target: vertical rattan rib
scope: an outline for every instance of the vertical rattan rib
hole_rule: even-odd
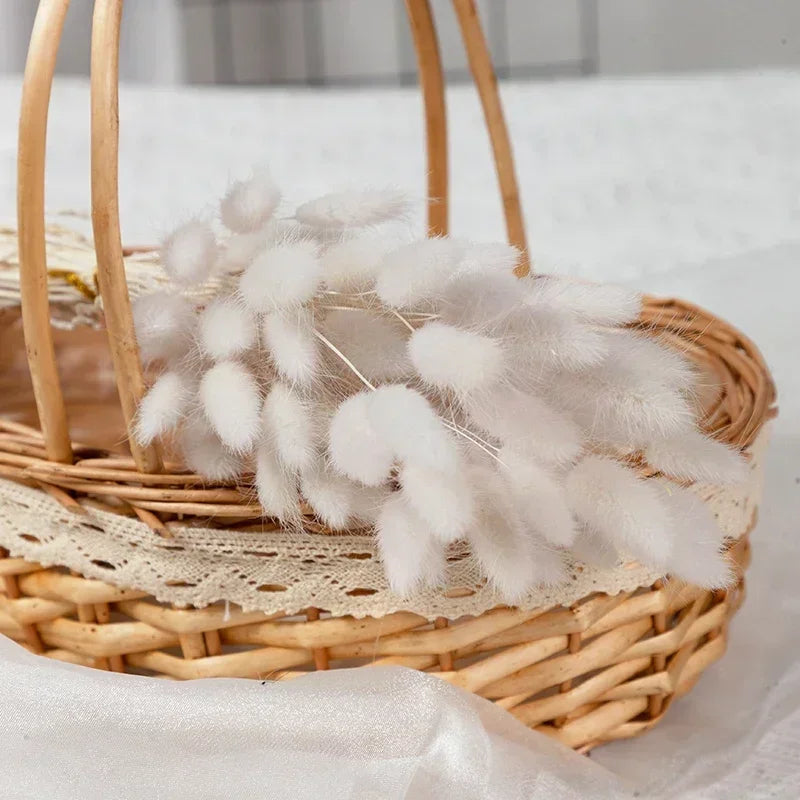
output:
[[[406,0],[406,6],[417,58],[419,77],[424,103],[426,126],[426,141],[428,180],[428,232],[430,236],[446,235],[449,230],[449,191],[447,129],[445,86],[439,45],[429,0]]]
[[[98,285],[103,302],[105,319],[123,413],[128,426],[130,448],[138,466],[144,472],[157,472],[162,464],[156,446],[142,447],[130,434],[138,405],[145,391],[145,383],[135,335],[124,267],[119,216],[118,177],[119,112],[118,107],[118,64],[121,20],[123,0],[96,0],[93,13],[91,55],[91,163],[92,217],[97,263]]]
[[[500,99],[493,65],[474,0],[452,0],[459,23],[473,79],[478,90],[491,143],[503,206],[509,242],[519,248],[523,254],[523,259],[515,271],[520,278],[527,275],[530,269],[527,251],[527,244],[511,144]]]
[[[51,86],[65,17],[70,0],[42,0],[38,8],[31,37],[24,77],[19,128],[17,187],[21,302],[28,361],[40,423],[48,455],[53,461],[70,462],[72,458],[65,403],[56,365],[48,302],[48,281],[45,244],[45,212],[44,203],[46,135]]]

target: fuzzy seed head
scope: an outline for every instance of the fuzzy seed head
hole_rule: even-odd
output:
[[[321,266],[316,254],[316,247],[313,243],[302,241],[278,245],[257,256],[241,277],[238,290],[246,306],[254,313],[268,313],[279,310],[297,308],[310,300],[316,291],[321,275]]]
[[[248,180],[235,182],[220,203],[220,216],[223,223],[228,229],[236,233],[252,233],[267,223],[273,215],[281,199],[281,194],[268,172],[260,171]]]
[[[145,364],[160,359],[179,355],[188,345],[190,330],[194,323],[193,310],[189,302],[179,295],[165,292],[156,292],[138,297],[134,302],[132,308],[135,331],[141,357]]]
[[[376,289],[379,298],[388,306],[394,308],[407,308],[426,301],[441,290],[456,271],[461,253],[461,247],[452,240],[442,238],[417,241],[403,246],[389,253],[383,260],[378,273]]]
[[[339,230],[371,226],[401,218],[407,215],[410,205],[407,196],[403,193],[393,189],[378,190],[346,191],[329,194],[301,205],[295,212],[297,221],[315,228]]]
[[[228,359],[245,351],[254,345],[257,337],[255,320],[248,310],[241,304],[230,298],[213,301],[200,316],[199,325],[199,343],[204,353],[214,360]]]
[[[498,383],[506,367],[505,357],[502,346],[496,339],[438,322],[430,322],[414,332],[409,341],[408,350],[410,359],[421,378],[428,384],[440,389],[453,391],[460,395],[467,395],[479,391],[489,389]]]
[[[217,260],[218,252],[215,235],[209,224],[201,220],[191,220],[175,230],[163,243],[161,251],[161,264],[173,282],[179,286],[188,287],[200,284],[207,280]]]
[[[264,317],[262,332],[264,345],[278,374],[291,384],[308,385],[314,381],[319,367],[319,346],[315,336],[313,319],[310,313],[303,309],[269,313]]]
[[[347,477],[366,486],[377,486],[388,480],[394,460],[394,455],[388,443],[381,438],[372,424],[368,413],[372,398],[368,392],[362,392],[347,399],[339,406],[331,421],[329,429],[329,452],[332,464],[338,471]]]
[[[253,376],[244,366],[234,361],[221,361],[204,374],[200,382],[199,393],[201,403],[206,417],[215,433],[227,447],[236,453],[245,453],[251,450],[260,432],[260,411],[261,403],[258,386]]]

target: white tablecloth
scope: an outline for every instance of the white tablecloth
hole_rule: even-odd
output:
[[[776,375],[782,406],[767,467],[767,491],[754,543],[748,600],[733,625],[729,652],[647,737],[598,749],[588,763],[564,754],[547,758],[538,734],[526,734],[474,702],[430,692],[426,680],[376,674],[370,686],[333,676],[314,676],[291,697],[278,694],[258,706],[240,682],[216,682],[217,688],[157,689],[142,681],[70,671],[44,661],[32,686],[25,654],[0,647],[0,771],[26,790],[6,789],[7,797],[310,797],[368,797],[362,775],[378,775],[369,796],[425,798],[432,795],[474,797],[555,797],[572,782],[575,797],[608,797],[636,789],[642,797],[724,798],[797,798],[800,794],[800,546],[796,523],[800,516],[800,377],[796,365],[796,298],[800,289],[800,73],[769,73],[689,78],[509,85],[505,91],[536,268],[636,284],[652,292],[683,295],[723,315],[746,331],[762,348]],[[341,186],[394,183],[422,195],[424,189],[419,98],[406,91],[167,90],[126,87],[122,93],[122,210],[126,242],[149,242],[222,192],[229,178],[246,173],[255,162],[268,162],[293,200]],[[451,92],[455,230],[486,239],[502,237],[500,208],[477,104],[468,90]],[[51,212],[88,209],[88,99],[85,84],[64,81],[54,89],[46,205]],[[382,724],[384,753],[368,752],[341,736],[323,758],[303,762],[298,752],[324,752],[326,700],[338,688],[337,702],[370,709],[354,721],[405,720],[414,697],[427,705],[414,735],[423,738],[401,757],[418,779],[400,778],[378,758],[400,759],[391,723]],[[13,217],[18,80],[0,83],[0,221]],[[306,733],[280,749],[268,738],[249,738],[221,728],[225,703],[244,703],[239,734],[256,724],[270,726],[270,714],[297,712],[281,730]],[[476,740],[492,766],[476,781],[467,753]],[[103,757],[98,760],[91,705],[105,719]],[[63,692],[73,684],[72,701],[88,705],[74,725]],[[149,737],[114,728],[137,706],[137,729]],[[61,772],[69,764],[81,763],[80,774],[66,780]],[[188,754],[197,751],[206,760],[186,769]],[[128,681],[111,688],[90,681]],[[333,775],[352,777],[334,789]]]

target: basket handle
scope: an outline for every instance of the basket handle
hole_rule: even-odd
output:
[[[41,0],[35,18],[24,73],[20,115],[17,166],[17,209],[19,252],[21,308],[27,355],[38,415],[48,459],[58,462],[71,463],[73,459],[65,402],[57,369],[50,318],[46,251],[44,195],[47,124],[50,95],[58,50],[69,0]]]
[[[433,236],[446,236],[449,229],[449,177],[447,135],[447,121],[445,95],[445,84],[437,34],[429,0],[406,0],[406,8],[417,59],[419,80],[423,97],[425,115],[428,185],[428,235]]]
[[[40,0],[25,68],[19,131],[18,166],[18,216],[22,315],[29,364],[38,413],[49,459],[66,463],[72,460],[66,409],[57,370],[48,303],[44,207],[44,172],[48,108],[57,53],[70,0]],[[99,285],[122,409],[129,432],[146,388],[135,336],[123,262],[118,201],[118,69],[122,0],[95,0],[92,28],[91,63],[91,162],[92,214]],[[448,233],[448,177],[447,132],[444,79],[435,26],[429,0],[405,0],[414,40],[425,106],[428,177],[428,231],[435,236]],[[509,241],[521,250],[524,258],[515,272],[521,276],[529,272],[525,233],[510,143],[490,55],[473,0],[453,0],[473,77],[480,96],[500,187]],[[131,451],[140,471],[159,471],[162,462],[156,446],[142,447],[130,438]]]
[[[490,54],[474,0],[452,0],[467,55],[469,65],[481,102],[485,121],[490,140],[503,206],[508,240],[522,252],[522,260],[514,272],[521,278],[530,272],[525,230],[511,144]],[[449,228],[447,124],[443,70],[434,20],[429,0],[405,0],[417,58],[419,77],[425,108],[426,140],[428,177],[428,231],[431,236],[446,235]]]
[[[127,426],[131,451],[138,468],[144,472],[158,472],[161,467],[160,455],[155,445],[142,448],[130,434],[138,405],[147,390],[136,340],[124,266],[120,227],[118,188],[119,117],[118,104],[119,43],[123,0],[95,0],[92,25],[90,74],[91,94],[91,205],[99,291],[102,298],[110,348],[122,410]]]
[[[525,231],[511,145],[491,57],[474,0],[452,0],[466,50],[469,65],[481,102],[486,126],[490,139],[503,206],[508,240],[522,252],[522,259],[514,273],[520,278],[530,273],[530,268]]]

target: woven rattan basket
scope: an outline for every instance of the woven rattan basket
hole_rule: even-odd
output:
[[[19,309],[8,302],[0,317],[3,340],[0,433],[0,476],[3,486],[0,631],[36,653],[97,668],[183,679],[226,676],[284,679],[339,666],[394,664],[422,670],[495,701],[526,723],[579,750],[643,732],[660,720],[673,699],[688,691],[706,668],[724,653],[730,617],[742,603],[759,476],[728,504],[740,513],[729,540],[739,583],[728,591],[708,591],[669,580],[646,581],[615,593],[594,591],[566,605],[553,602],[529,608],[495,607],[473,615],[419,613],[407,607],[380,616],[320,608],[311,592],[305,605],[271,613],[241,609],[223,590],[205,607],[159,601],[144,586],[126,585],[112,565],[81,551],[59,562],[42,551],[42,563],[20,556],[43,544],[40,533],[22,525],[9,534],[11,511],[35,522],[41,505],[61,526],[81,526],[87,535],[113,535],[110,518],[141,526],[151,538],[168,543],[182,527],[203,524],[231,534],[257,522],[263,546],[252,557],[269,556],[272,538],[287,533],[262,518],[246,487],[207,485],[153,448],[122,443],[146,384],[134,337],[118,213],[117,174],[118,143],[117,66],[122,0],[95,0],[91,58],[92,188],[96,287],[52,263],[81,248],[54,253],[44,219],[44,158],[49,94],[68,0],[41,0],[25,73],[19,140]],[[774,388],[757,348],[726,323],[683,301],[649,299],[639,325],[679,347],[710,377],[714,388],[701,397],[704,428],[749,454],[756,474],[764,424],[773,414]],[[406,0],[419,60],[426,115],[429,170],[429,230],[435,234],[447,232],[447,163],[443,80],[434,23],[427,0]],[[484,109],[505,207],[509,240],[526,249],[510,149],[491,65],[472,0],[453,0]],[[60,291],[102,310],[100,329],[54,330],[52,299]],[[332,538],[307,514],[308,536]],[[356,602],[372,591],[355,586],[347,594]],[[113,366],[115,381],[105,379],[104,358]],[[281,587],[264,584],[257,589],[280,596]],[[87,564],[80,575],[71,561]],[[166,583],[179,592],[181,580]],[[17,269],[12,257],[3,268]],[[93,363],[91,377],[81,367]]]

